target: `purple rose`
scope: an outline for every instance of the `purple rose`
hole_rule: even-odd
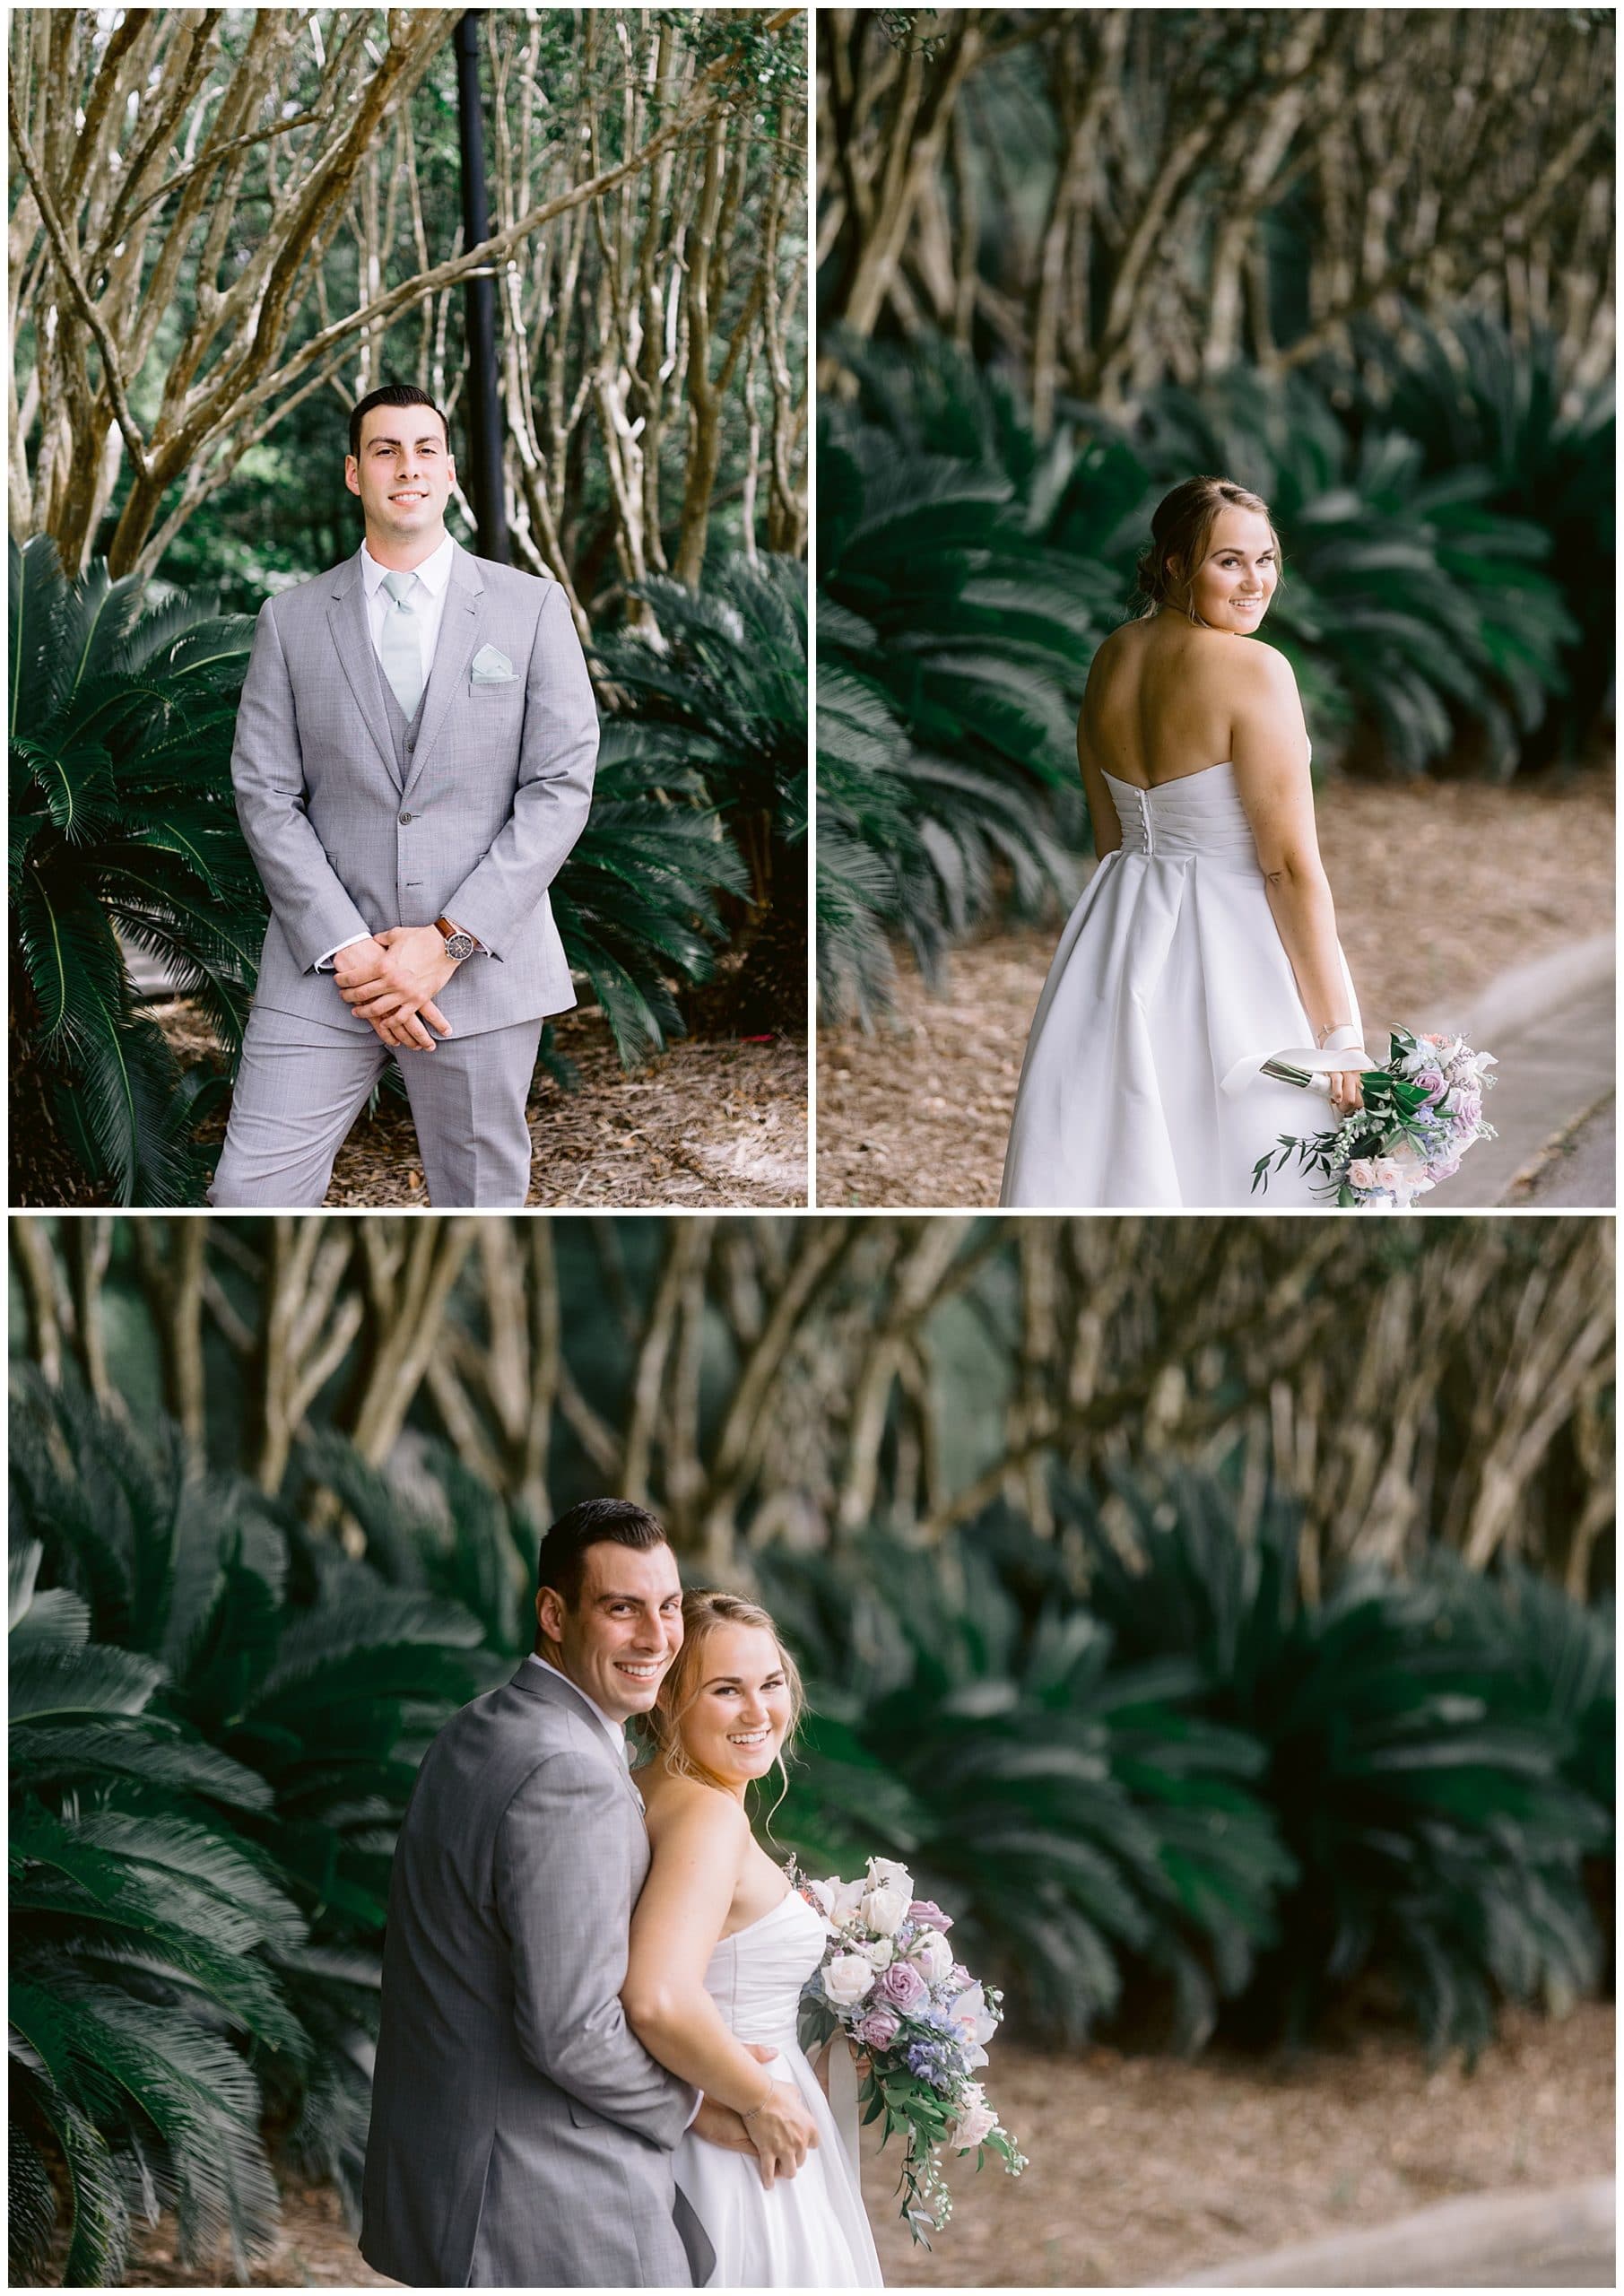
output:
[[[945,1989],[951,1994],[955,1996],[968,1989],[972,1982],[969,1973],[963,1966],[955,1962],[951,1970],[945,1981]]]
[[[929,1988],[918,1971],[907,1961],[894,1961],[877,1979],[873,1988],[873,1996],[877,2004],[907,2013],[918,2008],[929,1999]]]
[[[865,2048],[880,2050],[889,2048],[900,2030],[900,2022],[890,2009],[881,2008],[870,2011],[854,2029],[854,2037]]]
[[[909,1904],[908,1918],[915,1925],[944,1933],[952,1926],[952,1920],[934,1901],[916,1900]]]

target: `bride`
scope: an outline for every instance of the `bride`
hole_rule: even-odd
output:
[[[717,2252],[709,2286],[881,2286],[881,2273],[859,2187],[855,2128],[838,2128],[820,2079],[795,2040],[798,1996],[823,1955],[823,1921],[753,1839],[743,1803],[748,1784],[769,1774],[792,1733],[802,1704],[799,1677],[766,1612],[746,1599],[714,1591],[683,1596],[683,1639],[653,1708],[639,1724],[654,1756],[635,1776],[647,1806],[652,1862],[632,1918],[622,2001],[627,2021],[649,2053],[681,2078],[741,2111],[748,2126],[786,2083],[815,2131],[795,2172],[775,2177],[773,2161],[685,2135],[674,2156],[675,2179]]]
[[[1264,500],[1227,478],[1186,479],[1159,505],[1138,575],[1147,610],[1104,639],[1091,665],[1078,727],[1078,755],[1100,862],[1065,927],[1032,1024],[1011,1133],[1001,1200],[1005,1206],[1064,1208],[1309,1205],[1322,1200],[1298,1169],[1272,1177],[1266,1196],[1254,1191],[1254,1166],[1279,1140],[1325,1128],[1324,1100],[1258,1074],[1262,1062],[1283,1050],[1322,1074],[1339,1118],[1360,1103],[1361,1022],[1316,839],[1307,732],[1294,676],[1284,655],[1256,639],[1280,579],[1280,546]]]

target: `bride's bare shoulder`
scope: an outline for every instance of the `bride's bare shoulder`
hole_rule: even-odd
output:
[[[1105,690],[1116,684],[1125,676],[1132,678],[1137,665],[1142,660],[1146,647],[1147,625],[1142,620],[1125,623],[1108,632],[1095,649],[1090,664],[1086,688],[1096,698]]]
[[[692,1777],[667,1771],[658,1760],[633,1776],[644,1800],[651,1838],[657,1841],[663,1835],[680,1835],[685,1841],[695,1839],[718,1845],[734,1844],[749,1837],[749,1821],[742,1807],[725,1794]]]
[[[1260,638],[1238,636],[1228,640],[1232,657],[1229,671],[1247,693],[1263,698],[1297,697],[1297,683],[1291,665],[1285,654]]]

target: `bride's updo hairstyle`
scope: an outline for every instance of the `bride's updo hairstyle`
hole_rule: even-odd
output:
[[[1190,573],[1203,560],[1215,519],[1223,508],[1232,507],[1258,514],[1268,523],[1276,561],[1277,587],[1284,587],[1283,556],[1267,505],[1261,497],[1229,479],[1203,475],[1184,480],[1162,499],[1152,517],[1151,545],[1140,555],[1136,570],[1137,593],[1147,601],[1137,618],[1146,618],[1165,605],[1189,614]],[[1183,575],[1170,571],[1170,561],[1177,559]]]
[[[684,1592],[682,1602],[683,1641],[662,1683],[656,1705],[634,1719],[634,1732],[656,1754],[664,1757],[669,1770],[719,1787],[724,1783],[690,1756],[681,1742],[681,1719],[698,1697],[705,1677],[705,1647],[717,1626],[734,1626],[762,1631],[774,1640],[790,1696],[790,1716],[777,1761],[782,1774],[785,1758],[804,1710],[804,1694],[800,1673],[768,1611],[750,1598],[721,1590],[692,1589]]]

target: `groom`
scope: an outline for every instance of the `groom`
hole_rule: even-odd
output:
[[[375,2269],[414,2286],[553,2287],[701,2285],[715,2264],[710,2241],[673,2179],[671,2154],[686,2130],[793,2173],[804,2156],[804,2112],[789,2089],[751,2115],[756,2142],[738,2117],[664,2071],[630,2033],[621,2006],[630,1916],[650,1860],[640,1798],[626,1770],[622,1722],[649,1709],[682,1639],[682,1591],[675,1561],[658,1518],[628,1501],[596,1499],[574,1507],[546,1533],[539,1552],[538,1648],[509,1683],[465,1706],[438,1735],[423,1760],[397,1843],[391,1880],[360,2248]]]
[[[531,1143],[524,1112],[543,1019],[576,1002],[547,891],[586,823],[598,740],[593,691],[564,591],[554,582],[472,556],[447,532],[444,517],[455,473],[444,415],[415,385],[386,385],[352,410],[344,480],[364,509],[365,536],[357,554],[332,571],[268,599],[261,610],[239,713],[231,765],[238,813],[272,908],[228,1130],[209,1200],[218,1208],[318,1206],[349,1127],[392,1057],[400,1061],[434,1205],[521,1207],[528,1193]]]

